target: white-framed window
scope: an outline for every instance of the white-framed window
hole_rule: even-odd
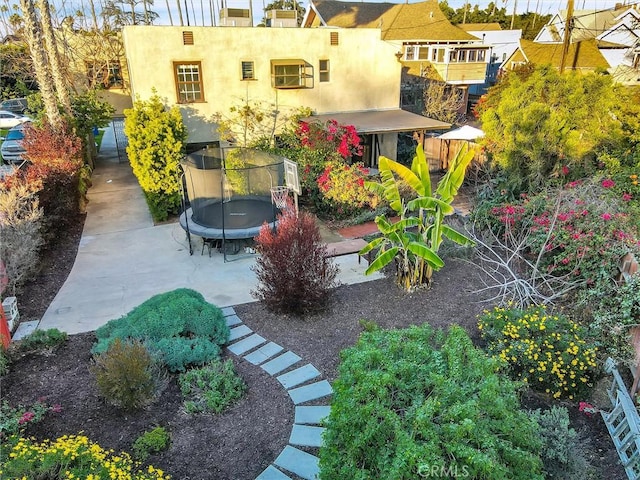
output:
[[[477,59],[478,62],[484,62],[486,57],[486,50],[482,49],[484,50],[478,50]]]
[[[418,59],[421,60],[428,60],[429,58],[429,48],[426,46],[421,46],[416,48],[418,48]]]
[[[311,67],[303,60],[271,60],[272,85],[274,88],[283,89],[308,88],[313,88],[313,76]]]
[[[477,51],[475,50],[470,50],[468,53],[468,61],[471,62],[476,62],[477,55]]]
[[[242,80],[255,80],[255,76],[254,63],[253,61],[242,61],[241,64],[241,76]]]
[[[458,59],[457,53],[459,53],[455,50],[450,50],[449,55],[449,61],[450,63],[457,62],[457,57]]]
[[[322,82],[329,82],[330,80],[330,64],[328,59],[323,59],[319,60],[319,81]]]
[[[174,69],[175,79],[178,101],[178,103],[191,103],[204,102],[204,91],[203,87],[201,62],[174,62]]]
[[[458,62],[466,62],[467,58],[467,50],[459,50],[458,53]]]
[[[415,50],[414,46],[406,46],[405,49],[405,60],[412,61],[410,60],[415,60]]]

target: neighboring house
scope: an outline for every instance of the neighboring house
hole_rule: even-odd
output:
[[[380,39],[395,47],[395,55],[403,67],[402,89],[403,93],[402,107],[414,111],[419,111],[425,80],[438,80],[461,90],[464,94],[466,102],[470,85],[484,84],[491,46],[483,43],[481,39],[451,24],[440,9],[436,0],[430,0],[411,4],[405,3],[399,4],[363,2],[342,2],[331,0],[311,0],[302,25],[307,28],[320,27],[333,27],[343,29],[375,29],[380,31]]]
[[[58,48],[67,69],[67,74],[75,90],[82,91],[92,88],[96,88],[98,92],[98,97],[111,104],[116,110],[116,115],[122,115],[124,109],[131,108],[132,104],[131,96],[128,85],[128,74],[121,36],[119,32],[98,32],[74,29],[71,21],[66,21],[57,32]]]
[[[531,63],[537,65],[550,65],[560,70],[562,59],[563,44],[537,43],[521,39],[518,48],[511,56],[506,59],[501,68],[504,70],[511,70],[520,65]],[[594,39],[592,39],[570,44],[567,53],[565,60],[565,71],[573,70],[583,73],[593,72],[597,70],[605,70],[609,68],[609,64],[600,52]]]
[[[599,50],[610,66],[609,71],[618,83],[637,85],[640,81],[640,3],[606,10],[580,10],[574,11],[572,18],[571,43],[595,39]],[[541,43],[562,43],[565,31],[566,11],[561,11],[552,17],[539,33],[535,41]]]
[[[380,154],[396,159],[398,132],[435,129],[447,129],[449,125],[398,109],[402,66],[395,57],[396,46],[382,40],[378,29],[313,29],[289,28],[210,27],[126,26],[122,33],[129,73],[131,96],[147,99],[156,91],[168,106],[179,105],[189,134],[188,141],[192,147],[219,141],[215,120],[216,115],[228,116],[231,108],[248,103],[260,102],[285,115],[306,106],[322,119],[335,118],[342,123],[353,124],[364,138],[367,164],[375,166]]]
[[[500,67],[505,60],[512,55],[519,46],[519,41],[522,36],[522,30],[502,30],[500,23],[489,23],[485,24],[460,24],[458,27],[479,38],[485,43],[491,45],[489,60],[485,82],[481,84],[476,84],[469,87],[469,94],[479,96],[485,94],[488,88],[496,84],[498,77]]]

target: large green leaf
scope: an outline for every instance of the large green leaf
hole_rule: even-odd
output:
[[[379,237],[377,238],[376,238],[370,242],[364,247],[359,251],[359,255],[364,255],[377,248],[384,243],[387,239],[384,237]]]
[[[454,213],[455,209],[448,203],[440,199],[433,197],[421,197],[410,201],[407,205],[408,210],[414,211],[420,208],[428,210],[435,210],[435,207],[440,207],[443,214],[448,215]]]
[[[432,195],[431,182],[429,167],[422,145],[419,143],[416,149],[416,154],[413,159],[411,170],[415,173],[422,183],[422,191],[417,193],[421,195],[430,197]]]
[[[365,276],[375,272],[380,270],[390,263],[396,256],[399,251],[397,247],[392,247],[390,249],[380,253],[369,266],[365,272]]]
[[[460,245],[467,245],[471,246],[476,245],[474,241],[452,228],[447,225],[442,225],[442,234],[451,240]]]
[[[464,144],[451,162],[449,169],[439,182],[435,193],[445,202],[450,203],[454,198],[463,182],[466,171],[475,154],[475,150],[469,150],[468,144]]]
[[[431,249],[427,247],[424,243],[420,242],[413,242],[409,244],[407,249],[412,253],[419,257],[423,259],[436,270],[441,269],[444,265],[444,261]]]

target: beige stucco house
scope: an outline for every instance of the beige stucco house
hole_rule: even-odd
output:
[[[367,160],[374,165],[380,154],[396,158],[397,132],[432,129],[445,129],[449,125],[399,110],[400,81],[402,65],[395,56],[396,46],[382,40],[379,29],[330,29],[217,27],[127,26],[122,32],[128,67],[131,93],[133,97],[148,98],[156,91],[168,106],[179,105],[189,132],[189,144],[204,144],[218,140],[216,114],[228,115],[231,108],[254,102],[271,105],[278,111],[286,114],[307,106],[322,120],[339,116],[341,122],[354,125],[365,138]]]

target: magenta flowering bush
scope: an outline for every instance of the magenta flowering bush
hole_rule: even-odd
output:
[[[621,256],[629,251],[636,252],[640,250],[640,232],[637,221],[628,211],[628,192],[621,193],[615,190],[616,182],[612,179],[606,178],[599,181],[576,181],[566,184],[562,189],[547,191],[536,195],[526,196],[518,202],[504,204],[491,208],[490,215],[494,217],[488,224],[494,225],[499,234],[505,235],[506,231],[526,231],[526,248],[532,258],[540,258],[538,267],[551,274],[559,276],[566,275],[573,281],[583,282],[586,287],[602,281],[607,282],[617,274],[617,263]]]

